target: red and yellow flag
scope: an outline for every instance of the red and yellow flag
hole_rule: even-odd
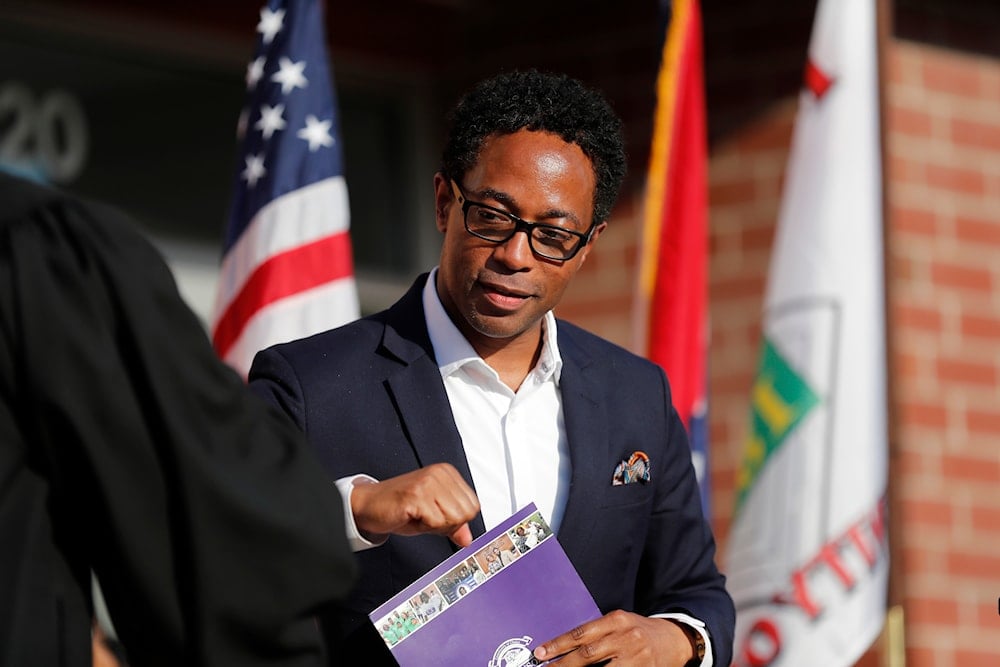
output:
[[[688,430],[704,503],[706,499],[707,443],[705,424],[706,413],[707,341],[707,148],[701,18],[698,0],[674,0],[657,82],[657,102],[647,184],[640,276],[640,319],[644,330],[646,356],[663,367],[670,378],[674,404]]]

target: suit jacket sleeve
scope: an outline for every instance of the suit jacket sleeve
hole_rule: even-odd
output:
[[[735,614],[732,600],[725,588],[725,577],[719,572],[715,563],[715,542],[710,526],[703,516],[699,491],[691,460],[691,453],[683,424],[668,398],[667,425],[667,459],[672,463],[663,469],[664,483],[660,484],[654,502],[644,553],[640,561],[638,581],[644,583],[636,589],[637,607],[653,613],[684,612],[704,622],[711,638],[715,664],[724,667],[731,662]]]
[[[563,356],[562,394],[574,479],[558,537],[603,611],[622,609],[648,616],[681,611],[704,622],[711,637],[716,665],[729,665],[735,616],[732,600],[725,589],[725,579],[715,564],[715,540],[703,513],[685,429],[673,407],[667,377],[660,367],[560,320],[560,350]],[[647,453],[650,463],[650,482],[614,486],[610,481],[616,465],[638,450]]]
[[[356,569],[345,537],[339,496],[297,430],[251,395],[236,374],[217,359],[197,319],[184,304],[160,255],[114,211],[85,205],[39,190],[25,191],[5,178],[0,184],[6,211],[0,223],[0,392],[6,408],[0,432],[17,432],[17,455],[0,457],[0,485],[8,480],[19,493],[49,496],[50,509],[23,525],[19,567],[0,573],[21,572],[44,588],[47,574],[34,571],[32,563],[60,560],[78,588],[89,588],[90,568],[98,574],[116,628],[134,665],[321,665],[322,645],[313,616],[319,606],[347,594]],[[62,607],[65,593],[51,589],[37,599],[13,600],[27,610]],[[42,621],[23,642],[62,641]],[[26,465],[2,467],[19,459]],[[38,536],[52,534],[51,544]]]

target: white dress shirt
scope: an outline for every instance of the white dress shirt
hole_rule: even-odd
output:
[[[469,465],[487,531],[530,502],[534,503],[553,531],[557,531],[564,513],[571,475],[571,468],[558,383],[562,365],[556,341],[556,322],[552,312],[546,313],[543,325],[543,346],[538,362],[515,393],[511,390],[474,350],[446,313],[435,288],[437,268],[430,273],[422,294],[427,329]],[[359,474],[336,481],[344,502],[344,516],[348,539],[355,552],[385,543],[369,541],[360,534],[351,511],[350,499],[354,485],[377,481],[367,475]]]
[[[447,315],[435,290],[436,270],[431,273],[423,292],[423,302],[429,335],[464,448],[487,530],[497,525],[519,509],[533,501],[554,532],[558,530],[565,508],[571,475],[570,460],[558,384],[562,365],[556,341],[556,323],[551,311],[543,319],[543,343],[539,359],[516,392],[503,383],[496,371],[479,356]]]

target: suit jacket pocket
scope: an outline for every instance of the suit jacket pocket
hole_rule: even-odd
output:
[[[647,503],[652,498],[653,488],[652,484],[640,482],[631,482],[633,483],[618,485],[609,485],[604,491],[602,507],[616,507],[632,505],[639,505]]]

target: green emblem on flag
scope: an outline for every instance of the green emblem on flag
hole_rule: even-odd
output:
[[[814,406],[819,403],[819,398],[802,377],[784,360],[770,341],[764,337],[757,376],[752,389],[751,408],[752,431],[744,447],[744,457],[738,474],[737,487],[737,510],[741,507],[749,490],[763,469],[768,459]]]

